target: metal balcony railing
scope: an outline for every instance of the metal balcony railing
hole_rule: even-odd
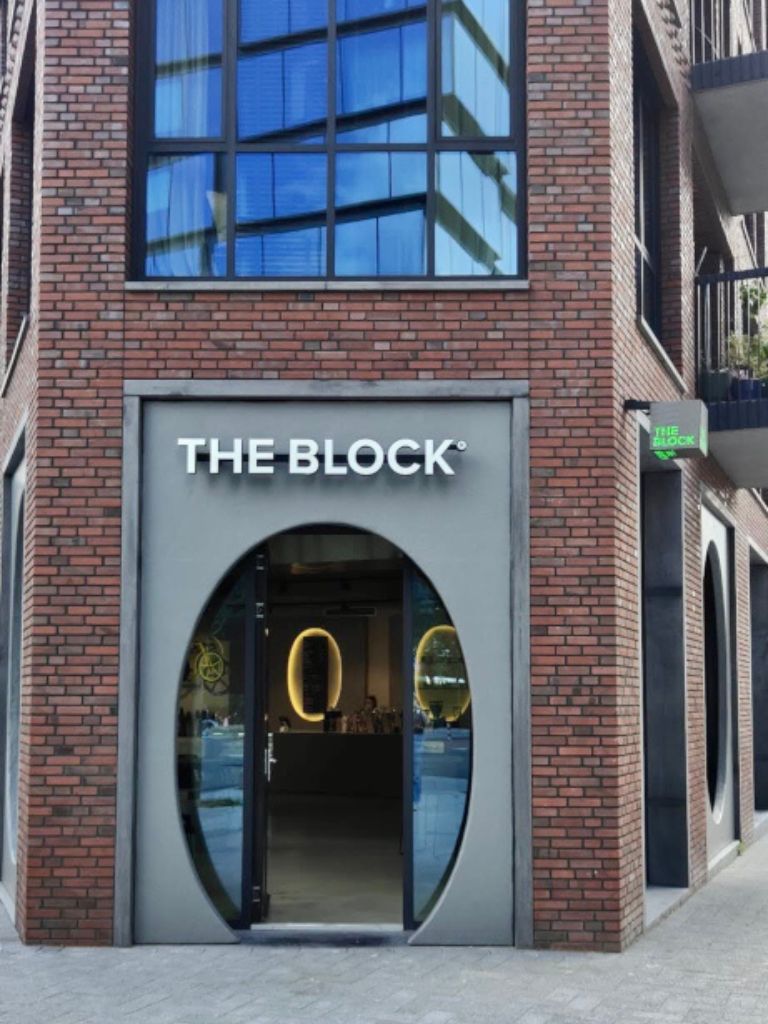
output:
[[[729,56],[730,14],[730,0],[691,0],[691,55],[692,63],[697,64],[718,60]]]
[[[743,401],[768,398],[768,267],[753,270],[703,275],[697,280],[697,337],[700,397],[709,403]]]

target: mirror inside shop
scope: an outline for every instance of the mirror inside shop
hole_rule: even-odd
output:
[[[236,928],[279,923],[415,926],[428,915],[445,884],[459,848],[469,794],[471,742],[470,690],[459,637],[435,589],[398,549],[376,535],[331,526],[281,534],[245,558],[215,591],[198,623],[185,660],[178,707],[177,767],[183,827],[199,877],[220,913]]]

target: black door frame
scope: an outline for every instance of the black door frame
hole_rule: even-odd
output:
[[[243,773],[244,777],[241,918],[234,926],[247,931],[252,924],[262,922],[267,915],[269,900],[266,883],[268,835],[266,759],[267,753],[265,722],[267,694],[266,679],[267,653],[266,613],[268,593],[268,559],[266,546],[262,545],[250,557],[251,564],[245,574],[245,665],[245,688]]]
[[[268,549],[265,543],[253,553],[251,569],[245,573],[245,729],[243,763],[244,780],[241,918],[232,925],[239,930],[249,930],[252,924],[263,923],[269,913],[268,870],[268,770],[267,759],[270,755],[267,737],[268,650],[269,568]],[[401,581],[403,629],[402,660],[403,750],[402,814],[403,858],[402,893],[402,924],[405,931],[416,930],[413,903],[413,657],[412,584],[415,567],[402,551]],[[309,526],[293,532],[318,532],[318,526]],[[348,532],[365,532],[347,528]]]
[[[402,815],[403,855],[403,930],[412,931],[417,927],[414,916],[414,858],[413,835],[413,773],[414,769],[413,732],[414,679],[413,664],[413,629],[412,600],[414,566],[408,557],[403,556],[402,579],[402,654],[403,762]]]

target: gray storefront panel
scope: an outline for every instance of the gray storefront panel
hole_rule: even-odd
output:
[[[513,843],[512,651],[522,647],[513,634],[513,593],[522,593],[512,571],[527,533],[515,522],[512,449],[515,436],[520,461],[525,440],[511,401],[164,401],[144,401],[133,439],[141,439],[141,457],[135,461],[132,482],[140,487],[140,511],[133,548],[128,537],[125,552],[137,564],[138,704],[135,726],[135,861],[117,869],[131,873],[135,942],[227,942],[236,938],[208,901],[189,856],[179,817],[176,780],[175,739],[179,679],[188,643],[200,612],[223,576],[244,554],[274,534],[302,525],[337,523],[377,533],[401,549],[427,575],[443,599],[462,640],[472,690],[474,737],[472,788],[465,833],[452,875],[436,906],[413,940],[428,943],[511,943],[513,939],[513,870],[515,845],[527,872],[527,844]],[[385,470],[371,477],[290,476],[279,463],[273,476],[234,475],[225,465],[216,476],[204,466],[188,475],[179,437],[220,438],[223,447],[234,438],[275,438],[275,452],[287,451],[290,438],[333,439],[339,451],[360,438],[372,438],[385,446],[400,438],[465,441],[467,449],[449,453],[455,476],[399,476]],[[130,691],[131,638],[124,635],[123,701]],[[131,758],[124,722],[121,757],[124,781]],[[525,737],[528,722],[515,722],[516,736]],[[516,695],[515,706],[522,714],[528,701]],[[132,615],[125,605],[124,631],[130,629]],[[522,685],[526,685],[524,658],[519,657]],[[515,791],[527,793],[528,780]]]

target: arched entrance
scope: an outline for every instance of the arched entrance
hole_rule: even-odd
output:
[[[116,934],[121,942],[236,943],[247,918],[246,872],[242,871],[238,927],[229,927],[190,843],[189,792],[202,784],[202,765],[188,749],[186,766],[180,766],[179,741],[180,719],[208,706],[180,708],[180,686],[196,631],[225,575],[285,533],[306,533],[308,524],[338,524],[389,542],[403,564],[403,622],[414,622],[413,648],[432,625],[455,625],[472,685],[471,795],[455,860],[433,885],[449,846],[438,807],[452,774],[431,769],[454,749],[445,737],[414,727],[414,714],[403,716],[401,800],[404,806],[401,881],[412,917],[425,916],[407,941],[424,945],[530,942],[532,918],[530,839],[530,731],[528,671],[527,406],[494,382],[492,387],[462,384],[456,400],[427,388],[388,390],[354,384],[350,399],[324,396],[324,386],[312,381],[308,400],[293,383],[281,398],[258,382],[206,385],[198,396],[139,399],[127,443],[136,473],[127,489],[120,700],[118,855],[116,863]],[[243,863],[256,812],[249,816],[244,801],[257,791],[258,778],[244,776],[263,766],[266,741],[287,737],[257,721],[255,703],[242,731],[241,832],[228,832]],[[424,469],[406,476],[384,463],[375,473],[337,472],[367,442],[371,452],[417,445],[413,464]],[[421,764],[430,769],[421,775],[426,840],[419,846],[420,824],[408,778]],[[450,473],[429,473],[425,452],[450,443]],[[252,667],[242,685],[256,697],[256,646],[243,636],[242,648]],[[324,616],[320,626],[338,642],[344,672],[344,645],[336,635],[343,616]],[[216,687],[218,648],[197,650]],[[219,792],[203,810],[222,813],[238,797]],[[291,452],[318,447],[316,463],[292,465]],[[259,452],[264,438],[274,456],[273,472],[263,473]],[[256,571],[247,574],[246,604],[258,605]],[[267,567],[267,608],[277,585],[278,561]],[[278,858],[266,853],[266,893]],[[424,699],[423,715],[442,698],[439,692]],[[342,679],[341,712],[360,710],[343,704],[350,691]],[[450,620],[430,617],[429,604],[450,614]],[[431,657],[444,632],[436,632],[425,652]],[[296,713],[291,709],[291,737],[299,739]],[[437,690],[450,671],[432,672]],[[300,737],[307,742],[335,738],[325,734]],[[416,690],[412,667],[402,680]],[[249,457],[236,464],[239,446]]]
[[[736,700],[733,687],[731,638],[732,624],[731,599],[731,543],[726,526],[705,508],[702,520],[702,581],[704,660],[704,703],[706,734],[707,833],[707,851],[710,868],[716,864],[719,858],[732,850],[738,838],[737,775]]]
[[[247,555],[228,574],[205,605],[187,649],[178,698],[176,753],[179,805],[188,850],[201,883],[221,916],[237,930],[257,924],[390,924],[412,929],[426,918],[444,888],[460,846],[469,797],[471,753],[471,709],[469,683],[460,641],[442,600],[428,580],[396,546],[372,533],[332,524],[303,527],[278,534]]]

